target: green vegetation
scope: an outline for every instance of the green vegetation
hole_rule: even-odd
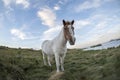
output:
[[[5,47],[1,46],[0,49],[0,80],[120,80],[120,47],[104,50],[86,51],[80,50],[78,49],[68,50],[67,57],[66,55],[65,61],[64,68],[65,66],[65,71],[61,73],[56,75],[55,69],[56,71],[55,63],[53,60],[52,72],[49,66],[44,66],[43,64],[41,52],[40,50],[24,49],[19,48],[19,49]]]

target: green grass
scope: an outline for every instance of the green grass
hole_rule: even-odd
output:
[[[65,58],[65,65],[64,63],[65,71],[61,74],[54,75],[56,74],[55,72],[56,68],[55,66],[55,62],[52,63],[52,71],[51,71],[49,66],[44,66],[43,64],[41,51],[40,50],[36,51],[31,49],[21,49],[9,48],[1,46],[0,49],[0,80],[51,80],[51,76],[53,80],[120,80],[120,47],[116,48],[109,49],[105,50],[85,51],[77,49],[70,50],[69,49]],[[58,77],[53,77],[56,76]]]

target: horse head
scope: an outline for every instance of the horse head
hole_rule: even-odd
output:
[[[74,25],[74,20],[70,21],[72,22],[63,20],[64,32],[65,39],[69,41],[70,45],[74,45],[75,44],[75,40],[76,40],[74,36],[74,28],[73,23]]]

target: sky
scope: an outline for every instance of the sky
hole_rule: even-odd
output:
[[[75,31],[76,42],[74,46],[71,46],[68,42],[67,44],[68,48],[82,48],[106,42],[111,40],[120,38],[120,0],[0,0],[0,45],[5,46],[19,48],[19,47],[26,48],[40,49],[43,41],[48,39],[49,40],[53,39],[54,37],[58,35],[60,31],[63,26],[62,20],[70,21],[74,20],[75,21],[74,25]]]

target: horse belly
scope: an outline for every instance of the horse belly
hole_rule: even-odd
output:
[[[45,51],[46,54],[49,55],[53,55],[53,49],[52,51],[51,47],[47,47]]]

